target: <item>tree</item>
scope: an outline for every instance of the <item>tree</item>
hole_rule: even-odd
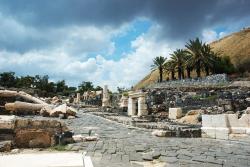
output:
[[[235,68],[233,64],[231,62],[230,58],[228,56],[224,56],[222,57],[216,56],[215,58],[214,56],[215,62],[213,65],[213,73],[217,74],[222,73],[233,74],[231,73],[235,72]]]
[[[190,42],[185,45],[188,50],[188,51],[192,57],[189,61],[190,62],[186,62],[188,63],[193,67],[195,67],[198,79],[200,76],[201,78],[201,71],[203,58],[201,50],[202,50],[202,45],[203,47],[202,41],[199,40],[199,38],[194,39],[196,40],[190,40],[188,41]]]
[[[93,86],[92,82],[87,82],[83,81],[78,87],[78,91],[81,93],[85,93],[83,92],[94,90],[94,86]]]
[[[211,49],[210,45],[206,44],[203,44],[202,49],[201,47],[201,52],[203,57],[201,63],[202,61],[202,65],[206,74],[206,76],[208,76],[211,69],[212,72],[213,66],[216,63],[215,60],[216,55],[215,54]]]
[[[160,78],[160,80],[158,81],[162,82],[163,76],[163,67],[167,59],[168,58],[165,58],[161,56],[154,58],[153,61],[153,65],[151,65],[152,70],[154,70],[158,69]]]
[[[19,77],[21,78],[16,77],[16,87],[30,88],[34,86],[35,78],[32,76],[27,75],[27,76],[22,77],[24,76]]]
[[[175,65],[173,61],[171,60],[170,60],[166,62],[163,67],[165,72],[169,73],[168,74],[168,75],[171,74],[171,79],[174,80],[175,80]]]
[[[16,72],[4,72],[0,74],[0,85],[6,87],[15,87],[16,82],[15,73]]]
[[[62,81],[58,81],[56,84],[56,90],[57,94],[59,92],[64,92],[67,88],[65,81],[66,80],[60,80]]]
[[[103,88],[99,86],[98,85],[95,89],[95,91],[99,91],[103,90]]]
[[[184,79],[184,67],[186,60],[186,51],[181,49],[178,49],[175,51],[171,54],[170,53],[171,57],[171,60],[173,64],[173,65],[176,69],[177,67],[178,77],[179,80]]]

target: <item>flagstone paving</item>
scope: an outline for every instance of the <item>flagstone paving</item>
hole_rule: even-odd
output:
[[[75,134],[80,134],[87,135],[91,129],[91,135],[98,134],[100,138],[98,141],[90,142],[76,143],[68,145],[67,149],[74,151],[86,151],[87,155],[91,156],[93,163],[95,167],[102,167],[106,166],[110,167],[125,166],[127,167],[132,166],[143,166],[142,163],[151,165],[155,164],[159,166],[193,166],[191,167],[200,166],[210,167],[217,166],[226,166],[231,167],[246,166],[250,166],[250,142],[229,141],[200,138],[161,138],[153,136],[149,130],[135,128],[127,126],[96,116],[82,112],[78,112],[78,118],[71,120],[65,120],[68,125],[74,130]]]

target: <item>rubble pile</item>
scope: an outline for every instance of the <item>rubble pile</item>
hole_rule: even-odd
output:
[[[50,104],[38,98],[21,91],[18,91],[0,90],[0,100],[1,110],[0,110],[2,114],[26,115],[32,114],[36,115],[37,114],[44,116],[53,117],[57,117],[66,118],[71,117],[76,115],[77,110],[72,107],[67,106],[66,103],[62,104],[62,100],[61,100],[57,97],[55,97],[50,100]],[[45,101],[49,101],[48,99]]]

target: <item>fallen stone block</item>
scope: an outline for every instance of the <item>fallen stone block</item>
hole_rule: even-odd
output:
[[[99,138],[96,136],[87,136],[86,138],[85,136],[85,141],[97,141]]]
[[[59,106],[50,111],[48,112],[50,112],[50,116],[54,117],[58,117],[60,113],[61,114],[64,114],[66,117],[71,116],[75,116],[77,111],[77,110],[71,107],[69,107],[65,104],[63,104]]]
[[[171,131],[159,130],[154,130],[152,133],[152,135],[159,137],[170,137],[171,135]]]
[[[72,137],[75,143],[76,142],[83,142],[84,141],[84,137],[81,135],[76,135],[72,136]]]
[[[169,119],[177,119],[182,117],[182,109],[180,108],[169,108]]]

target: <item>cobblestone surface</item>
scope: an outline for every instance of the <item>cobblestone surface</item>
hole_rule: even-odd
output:
[[[74,129],[75,134],[80,134],[87,135],[91,129],[91,135],[98,134],[100,138],[98,141],[90,142],[76,143],[68,145],[68,150],[81,151],[86,151],[87,155],[91,156],[95,167],[116,167],[118,166],[123,167],[143,166],[142,163],[148,164],[153,163],[148,166],[155,166],[152,164],[159,164],[158,166],[166,167],[171,166],[186,166],[198,167],[228,166],[226,167],[250,166],[250,142],[241,142],[217,140],[200,138],[161,138],[152,136],[150,131],[143,129],[138,129],[113,122],[100,117],[85,113],[80,112],[77,119],[69,120],[65,120],[70,127]]]

